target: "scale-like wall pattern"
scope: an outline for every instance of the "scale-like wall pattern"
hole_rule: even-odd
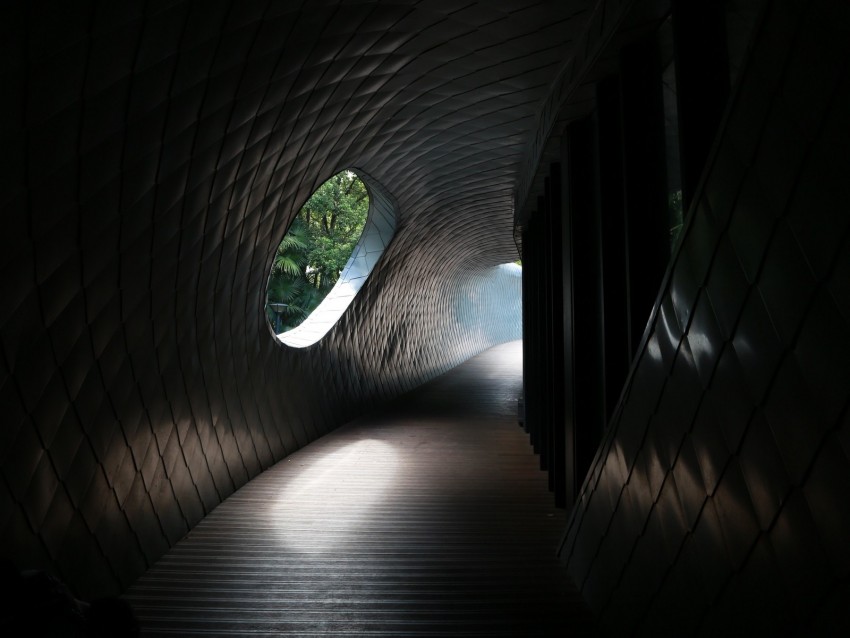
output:
[[[751,52],[700,195],[625,395],[581,494],[563,550],[573,578],[612,636],[787,635],[796,627],[802,635],[844,635],[848,632],[847,591],[850,562],[846,532],[850,527],[850,423],[847,410],[850,393],[850,222],[847,212],[850,135],[850,84],[846,38],[850,15],[844,2],[772,2]]]
[[[507,335],[485,317],[456,316],[460,298],[505,289],[482,273],[517,256],[512,241],[512,196],[519,162],[539,104],[582,22],[586,3],[507,1],[458,4],[439,0],[378,2],[177,1],[167,2],[18,2],[6,3],[0,23],[3,86],[0,263],[0,400],[3,422],[0,453],[0,544],[16,564],[54,569],[83,597],[121,590],[215,506],[251,477],[348,418],[437,374]],[[284,347],[271,334],[262,310],[272,253],[299,207],[324,180],[347,166],[364,170],[387,189],[400,205],[397,234],[344,318],[317,346],[298,351]],[[494,299],[465,306],[493,308]]]

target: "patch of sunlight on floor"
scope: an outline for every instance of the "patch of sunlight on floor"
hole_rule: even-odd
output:
[[[304,549],[312,552],[331,549],[368,517],[372,509],[381,502],[386,492],[392,485],[399,463],[398,456],[391,445],[381,441],[368,439],[354,442],[309,461],[303,460],[296,454],[284,462],[303,464],[296,475],[283,486],[278,495],[268,506],[280,541],[292,550]],[[322,530],[320,535],[310,533],[314,530]]]

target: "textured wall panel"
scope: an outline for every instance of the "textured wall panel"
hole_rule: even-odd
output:
[[[486,275],[494,265],[513,260],[512,195],[524,147],[548,87],[584,22],[586,2],[486,2],[462,5],[443,2],[20,2],[6,5],[0,29],[3,81],[0,264],[0,400],[4,421],[0,443],[0,543],[18,565],[52,567],[84,597],[122,589],[215,506],[251,477],[348,418],[437,374],[508,335],[494,320],[508,308],[488,295],[511,285],[506,273]],[[397,234],[342,321],[315,347],[300,351],[286,348],[271,336],[262,310],[272,253],[298,209],[322,181],[350,166],[363,170],[386,188],[400,205]]]
[[[845,635],[848,625],[846,582],[850,572],[846,536],[850,521],[847,401],[850,394],[850,253],[847,208],[850,93],[846,45],[850,14],[845,4],[820,1],[808,3],[772,2],[759,30],[690,220],[629,384],[570,521],[564,552],[571,574],[612,635],[788,635],[796,626],[802,635]]]

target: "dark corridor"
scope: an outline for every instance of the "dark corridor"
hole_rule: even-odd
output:
[[[52,572],[83,601],[131,592],[149,626],[197,622],[195,613],[229,606],[191,586],[167,605],[150,592],[215,572],[186,549],[195,539],[218,548],[209,530],[227,509],[246,509],[241,487],[265,485],[328,435],[328,459],[360,459],[362,448],[344,445],[345,423],[387,409],[419,414],[426,424],[408,441],[362,442],[388,478],[394,457],[408,464],[410,498],[341,475],[339,489],[363,492],[363,510],[346,509],[333,527],[321,501],[268,523],[274,546],[294,561],[278,600],[294,606],[299,579],[319,555],[298,546],[330,548],[345,525],[398,514],[398,531],[365,526],[351,542],[375,554],[376,578],[349,592],[319,559],[319,580],[303,582],[318,632],[322,589],[350,594],[346,619],[362,630],[391,617],[408,631],[468,630],[480,622],[507,635],[521,625],[544,628],[549,605],[585,604],[602,634],[651,638],[718,635],[839,636],[850,635],[850,195],[850,3],[843,0],[135,0],[10,0],[0,10],[0,547],[7,566]],[[395,233],[366,234],[345,307],[314,345],[292,348],[274,335],[265,312],[274,256],[298,211],[323,182],[345,168],[358,172],[373,190]],[[494,414],[497,436],[483,437],[479,408],[492,394],[461,378],[428,386],[441,400],[410,393],[490,348],[523,339],[523,429]],[[464,578],[440,580],[422,561],[412,571],[427,596],[419,601],[387,574],[408,533],[442,565],[473,561]],[[446,474],[426,481],[412,441],[445,444]],[[476,458],[506,444],[506,474],[492,478],[480,460],[454,470],[453,445]],[[541,575],[509,577],[532,549],[550,548],[555,538],[561,554],[541,559]],[[217,574],[225,582],[254,560],[252,535]],[[384,615],[355,617],[375,590]],[[262,625],[277,612],[267,606],[238,620]],[[424,511],[442,512],[425,534],[415,530]],[[470,489],[434,506],[446,483]],[[412,607],[402,614],[387,597],[391,590]],[[455,592],[451,601],[431,586],[438,582]]]

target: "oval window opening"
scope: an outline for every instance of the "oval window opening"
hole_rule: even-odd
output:
[[[389,195],[369,177],[352,170],[344,170],[323,183],[302,207],[275,252],[268,283],[265,311],[271,328],[282,342],[293,347],[305,347],[316,343],[335,325],[364,283],[395,232],[395,208]]]

